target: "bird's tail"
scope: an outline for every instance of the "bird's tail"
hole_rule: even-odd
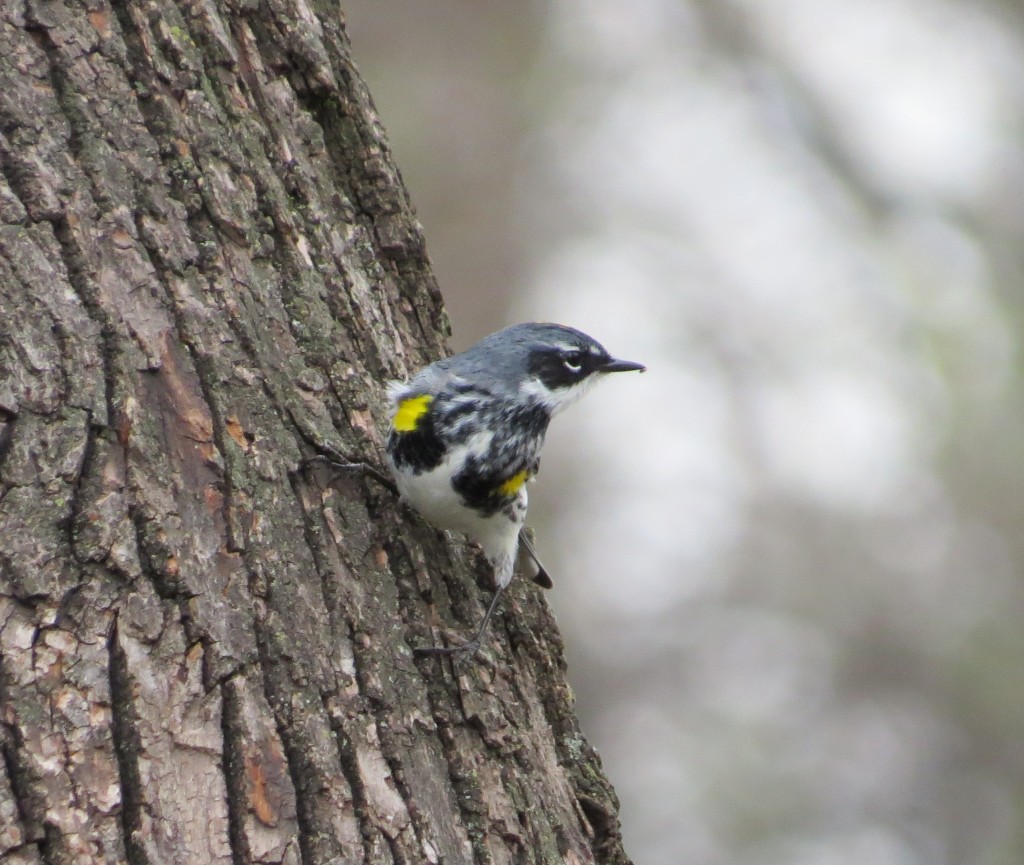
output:
[[[517,570],[522,574],[537,584],[546,589],[552,588],[553,584],[549,574],[537,555],[532,543],[531,532],[524,528],[520,533],[517,560]]]

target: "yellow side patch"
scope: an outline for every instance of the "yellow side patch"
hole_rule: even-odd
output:
[[[426,394],[407,398],[399,402],[392,424],[396,432],[411,432],[416,429],[422,417],[428,410],[433,399],[431,395]]]
[[[499,493],[504,496],[511,496],[516,495],[528,479],[529,475],[528,470],[522,470],[511,477],[500,485],[498,488]]]

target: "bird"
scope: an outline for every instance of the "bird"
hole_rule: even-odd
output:
[[[416,648],[419,654],[476,652],[501,596],[514,574],[517,557],[530,563],[532,580],[549,589],[552,582],[523,530],[528,506],[527,485],[538,473],[542,447],[551,419],[585,395],[592,385],[610,373],[645,370],[644,364],[615,358],[598,341],[577,329],[560,324],[531,322],[512,325],[489,335],[462,352],[427,365],[406,381],[390,384],[390,427],[386,444],[386,461],[401,497],[434,527],[458,532],[479,545],[494,571],[495,590],[483,619],[471,640],[454,646]]]

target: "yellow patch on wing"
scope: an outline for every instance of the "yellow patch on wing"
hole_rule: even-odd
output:
[[[518,493],[529,477],[529,471],[525,469],[517,473],[501,484],[498,488],[499,493],[504,496],[512,496]]]
[[[412,432],[416,429],[422,417],[428,410],[433,398],[429,393],[404,399],[399,402],[392,424],[396,432]]]

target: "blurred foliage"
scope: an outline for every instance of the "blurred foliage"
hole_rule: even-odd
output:
[[[1024,861],[1024,412],[1024,17],[1019,6],[937,0],[742,0],[399,3],[355,0],[346,6],[357,61],[368,79],[422,220],[455,327],[457,348],[512,320],[554,319],[582,327],[617,353],[649,362],[644,378],[611,382],[554,424],[530,512],[557,584],[550,600],[563,625],[582,714],[622,798],[627,846],[639,865],[848,865],[1012,865]]]

